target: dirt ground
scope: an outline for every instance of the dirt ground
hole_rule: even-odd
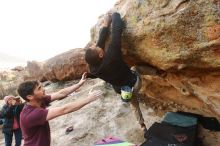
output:
[[[136,120],[129,107],[129,104],[122,102],[119,96],[113,90],[110,86],[108,86],[102,81],[98,79],[89,79],[78,91],[73,93],[66,98],[62,100],[53,102],[49,108],[57,107],[76,100],[79,98],[85,98],[91,89],[101,89],[105,94],[101,98],[94,102],[82,108],[81,110],[62,116],[50,121],[52,146],[92,146],[96,141],[101,139],[107,136],[113,136],[118,137],[123,140],[139,145],[144,142],[143,132],[140,129],[139,125]],[[148,129],[154,122],[160,122],[167,111],[180,111],[178,110],[200,113],[194,109],[190,109],[184,106],[171,102],[158,101],[158,100],[150,98],[141,98],[140,100],[141,104],[140,104],[144,117],[146,125]],[[220,142],[220,132],[215,132],[205,129],[200,126],[199,129],[199,135],[203,140],[204,146],[219,146]],[[46,87],[47,93],[52,92],[77,82],[78,81],[68,81],[70,82],[56,83],[51,84]],[[2,133],[0,135],[0,146],[4,146],[4,141]],[[65,133],[66,128],[73,126],[73,131],[69,133]]]

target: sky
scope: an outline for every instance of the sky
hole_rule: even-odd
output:
[[[14,57],[26,60],[30,60],[43,61],[63,52],[76,48],[83,48],[90,39],[90,30],[93,25],[95,25],[100,15],[105,13],[112,8],[117,0],[0,0],[0,52]]]

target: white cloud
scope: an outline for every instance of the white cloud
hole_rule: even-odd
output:
[[[0,21],[1,19],[0,28],[0,52],[2,52],[28,60],[35,60],[42,61],[62,52],[75,48],[82,47],[89,41],[90,37],[90,29],[97,21],[99,16],[107,12],[111,8],[117,0],[18,0],[8,0],[4,1],[0,1]]]

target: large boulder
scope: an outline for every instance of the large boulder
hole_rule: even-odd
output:
[[[45,78],[48,80],[53,81],[60,81],[76,79],[80,78],[83,73],[88,71],[88,68],[86,63],[84,59],[85,50],[81,48],[76,48],[78,49],[73,49],[71,50],[58,55],[46,61],[43,68]]]
[[[13,70],[7,69],[2,69],[4,70],[0,70],[0,99],[1,99],[5,98],[3,97],[9,95],[15,95],[16,97],[17,93],[17,86],[23,81],[25,72],[24,70],[22,71]]]
[[[117,10],[121,15],[125,23],[125,29],[122,37],[124,58],[129,64],[150,64],[167,72],[166,78],[147,76],[143,76],[144,80],[143,85],[143,93],[153,98],[165,100],[169,99],[182,104],[199,109],[202,111],[210,113],[220,118],[220,92],[218,88],[220,84],[220,0],[195,0],[197,1],[184,0],[120,0],[113,9]],[[100,27],[100,24],[103,17],[102,16],[91,32],[92,41],[96,41]]]
[[[125,1],[121,1],[121,6],[119,2],[118,8],[124,18],[126,25],[123,39],[129,44],[126,45],[129,55],[135,56],[140,60],[151,64],[165,70],[180,70],[184,68],[215,69],[219,69],[220,65],[219,51],[220,41],[220,16],[219,18],[220,10],[220,2],[212,0],[211,1],[201,0],[192,1],[186,0],[163,0],[165,1],[157,0],[129,0]]]
[[[26,71],[29,73],[24,75],[24,80],[37,80],[44,81],[46,80],[44,76],[44,73],[43,68],[44,62],[30,61],[27,62]]]

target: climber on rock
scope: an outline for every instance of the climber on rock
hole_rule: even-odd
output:
[[[122,20],[120,14],[115,12],[111,15],[110,13],[106,14],[101,30],[100,30],[98,42],[88,46],[85,55],[85,60],[89,65],[90,73],[95,76],[111,84],[117,93],[121,94],[121,99],[126,102],[130,102],[130,106],[136,117],[143,131],[147,130],[145,125],[143,116],[139,106],[138,96],[139,97],[138,93],[141,87],[141,80],[140,75],[138,72],[138,68],[134,67],[130,69],[128,65],[123,61],[121,49],[121,38],[124,25]],[[159,72],[154,68],[148,65],[147,70],[148,74],[157,75]],[[112,23],[110,43],[105,47],[106,40],[109,33],[109,28]],[[142,67],[139,69],[144,70],[144,68]]]

